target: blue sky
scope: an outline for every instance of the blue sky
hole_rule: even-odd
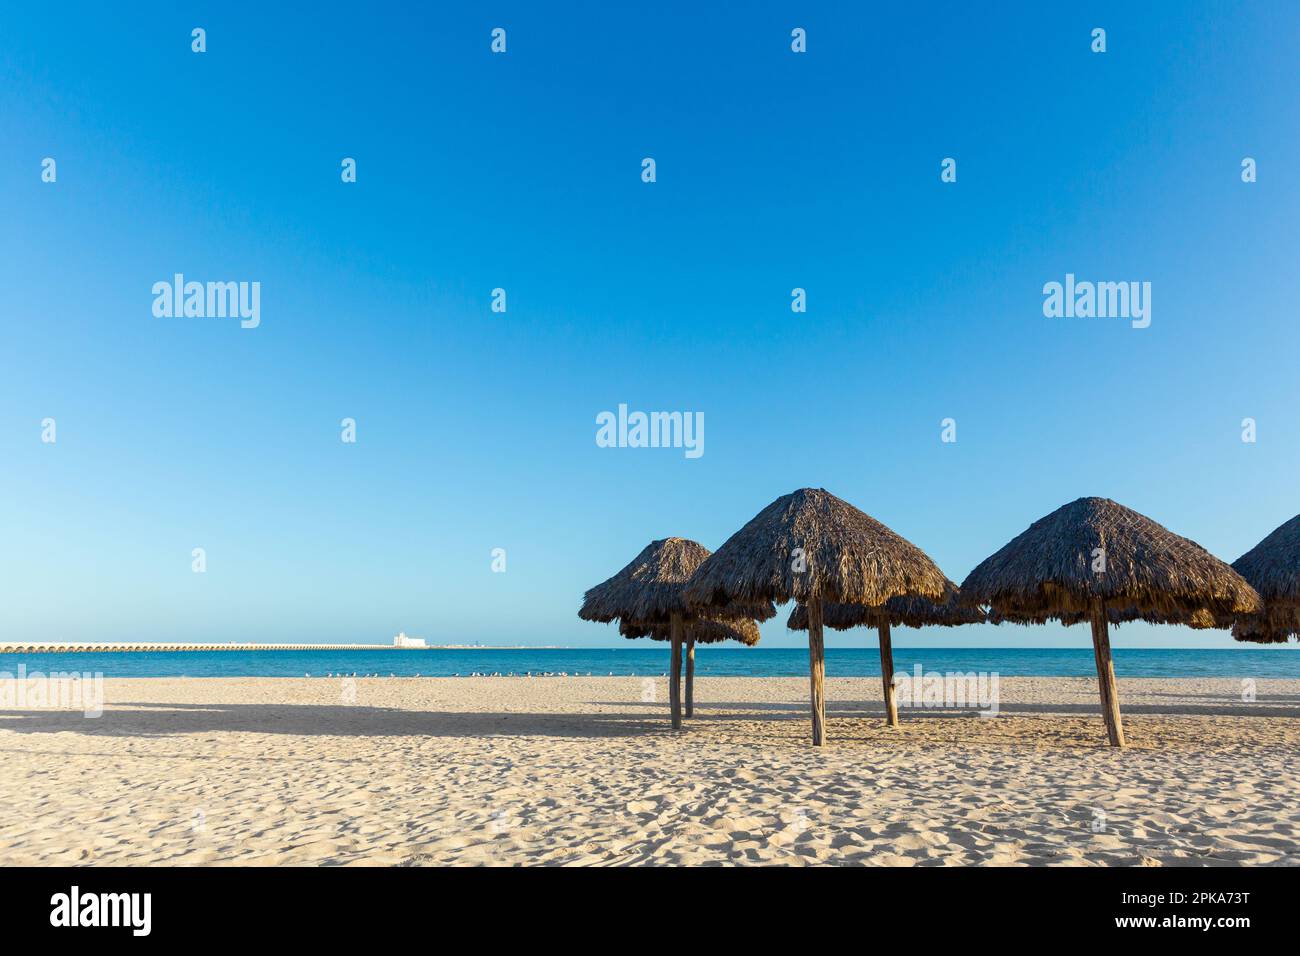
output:
[[[853,5],[496,4],[468,11],[375,4],[269,11],[264,4],[154,4],[127,19],[96,3],[9,9],[0,34],[0,639],[385,641],[400,629],[441,642],[624,644],[612,629],[575,619],[583,590],[615,572],[653,538],[682,534],[714,548],[771,500],[800,486],[826,486],[919,544],[956,580],[1035,519],[1082,494],[1114,497],[1231,561],[1300,509],[1297,396],[1300,106],[1295,95],[1295,4],[937,4],[915,12]],[[151,286],[180,272],[192,279],[261,282],[261,327],[246,330],[230,319],[153,317]],[[1152,323],[1042,316],[1042,285],[1065,277],[1152,282]],[[706,450],[597,448],[595,415],[617,407],[704,412]],[[897,644],[1079,645],[1088,634],[1055,626],[898,633]],[[1227,634],[1126,625],[1115,646],[1231,646]],[[763,628],[765,644],[797,644],[780,617]],[[874,641],[861,631],[829,636],[833,647]],[[790,52],[791,28],[807,29],[808,53]],[[507,54],[489,52],[492,28],[507,29]],[[341,158],[357,159],[357,183],[340,182]],[[957,159],[957,183],[940,183],[942,158]],[[207,53],[191,53],[191,28],[207,29]],[[1090,52],[1092,28],[1107,29],[1107,53]],[[357,419],[357,443],[340,442],[342,418]],[[807,289],[808,312],[791,313],[792,288]],[[1241,442],[1242,418],[1257,419],[1258,442]],[[191,573],[192,548],[207,550],[208,572]],[[56,158],[58,182],[41,182],[42,158]],[[489,310],[494,287],[507,289],[508,312]],[[657,183],[641,182],[642,158],[657,160]],[[1245,156],[1257,159],[1258,182],[1240,181]],[[45,417],[57,420],[57,444],[40,442]],[[957,442],[939,441],[945,417],[957,420]],[[507,549],[507,572],[491,572],[496,547]]]

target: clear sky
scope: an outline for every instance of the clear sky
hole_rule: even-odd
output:
[[[0,639],[385,641],[400,629],[441,642],[624,644],[612,628],[576,620],[580,597],[655,538],[680,534],[715,548],[771,500],[801,486],[827,487],[919,544],[956,580],[1035,519],[1082,494],[1114,497],[1231,561],[1300,509],[1300,355],[1298,5],[1180,2],[1136,4],[591,4],[393,5],[149,4],[128,15],[103,4],[10,5],[0,38]],[[1042,287],[1066,277],[1152,283],[1150,328],[1114,318],[1044,318]],[[261,282],[261,323],[153,316],[153,283],[186,278]],[[705,451],[597,447],[595,416],[618,407],[705,413]],[[899,632],[898,644],[1086,644],[1086,631],[1051,627]],[[1115,646],[1231,646],[1226,633],[1125,625]],[[763,627],[765,644],[796,644],[781,617]],[[828,635],[831,646],[874,641],[859,631]],[[490,52],[492,28],[507,30],[507,53]],[[793,288],[807,289],[807,313],[791,312]],[[943,158],[957,160],[957,182],[940,182]],[[357,160],[357,182],[341,182],[342,158]],[[1258,182],[1242,182],[1242,158],[1257,160]],[[793,28],[807,30],[807,53],[791,52]],[[207,52],[191,52],[192,28],[206,29]],[[357,442],[340,441],[344,417],[357,420]],[[1091,52],[1093,27],[1106,29],[1106,53]],[[641,182],[643,158],[655,158],[657,182]],[[506,573],[492,572],[492,548],[506,549]],[[940,421],[952,417],[958,441],[942,443]],[[1242,442],[1243,418],[1257,420],[1257,442]],[[207,573],[191,571],[195,547],[206,549]],[[507,312],[489,308],[496,287],[507,290]],[[42,182],[43,158],[56,159],[57,181]],[[44,418],[56,420],[56,443],[41,441]]]

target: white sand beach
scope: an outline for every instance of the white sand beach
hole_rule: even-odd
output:
[[[1256,701],[1244,704],[1239,680],[1129,679],[1119,682],[1130,748],[1107,748],[1094,679],[1003,678],[1000,716],[990,719],[949,711],[904,710],[898,731],[882,726],[878,678],[828,680],[830,746],[809,746],[806,678],[700,678],[695,716],[680,735],[668,729],[665,679],[653,681],[658,702],[644,702],[642,678],[559,678],[357,679],[351,689],[337,679],[114,679],[105,681],[107,709],[95,720],[73,711],[0,710],[0,744],[5,770],[0,787],[0,864],[251,864],[366,865],[517,864],[1223,865],[1300,864],[1300,681],[1259,680]]]

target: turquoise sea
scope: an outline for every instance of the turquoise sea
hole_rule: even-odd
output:
[[[246,651],[0,654],[0,673],[16,674],[21,663],[28,673],[63,671],[102,673],[104,677],[292,677],[358,674],[439,677],[485,673],[515,674],[560,673],[602,676],[651,676],[666,672],[669,654],[665,645],[602,649],[485,649]],[[1115,649],[1112,654],[1119,677],[1165,677],[1300,678],[1300,646],[1219,649]],[[925,670],[995,672],[1003,676],[1095,676],[1092,649],[1088,648],[895,648],[895,670],[910,670],[919,663]],[[696,651],[696,673],[702,676],[807,676],[808,651],[797,648],[703,648]],[[830,648],[826,652],[826,673],[832,677],[866,677],[880,674],[877,648]]]

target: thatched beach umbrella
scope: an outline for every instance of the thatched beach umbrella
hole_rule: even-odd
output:
[[[878,606],[832,603],[823,607],[823,625],[836,630],[846,630],[860,626],[875,627],[878,633],[884,699],[887,725],[898,727],[897,701],[892,651],[891,626],[904,626],[918,628],[926,626],[953,626],[986,622],[986,616],[981,609],[960,604],[957,600],[958,588],[945,578],[945,593],[939,601],[913,596],[895,597]],[[806,605],[797,605],[786,622],[789,629],[801,631],[808,629],[808,613]]]
[[[1233,623],[1232,632],[1235,640],[1259,643],[1284,643],[1290,638],[1300,638],[1300,514],[1282,524],[1231,565],[1258,592],[1264,603],[1263,613],[1239,616]]]
[[[1045,516],[977,566],[961,585],[960,602],[989,606],[991,619],[1027,623],[1056,619],[1068,624],[1087,619],[1091,625],[1102,707],[1111,746],[1123,747],[1125,743],[1109,641],[1109,623],[1142,619],[1154,623],[1204,624],[1223,617],[1260,610],[1259,596],[1240,575],[1196,543],[1175,534],[1150,519],[1107,498],[1081,498]]]
[[[947,579],[924,552],[871,517],[823,489],[805,488],[775,500],[703,562],[686,589],[687,601],[702,606],[717,606],[732,601],[796,601],[807,604],[813,744],[821,745],[825,738],[823,608],[828,603],[881,604],[895,596],[911,594],[940,600]]]
[[[695,645],[708,644],[735,641],[746,646],[754,646],[760,641],[760,634],[757,622],[748,618],[727,619],[700,617],[685,623],[685,679],[684,702],[685,718],[693,717],[693,686]],[[665,641],[671,639],[670,625],[623,621],[619,625],[619,633],[628,638],[649,637],[654,640]]]
[[[585,620],[607,622],[617,619],[635,626],[666,626],[671,644],[669,694],[673,729],[681,728],[681,658],[685,624],[698,616],[697,610],[689,606],[683,596],[685,584],[711,552],[696,542],[676,537],[654,541],[617,574],[586,592],[578,617]],[[746,617],[765,620],[776,615],[770,602],[732,602],[707,613],[714,620]]]

